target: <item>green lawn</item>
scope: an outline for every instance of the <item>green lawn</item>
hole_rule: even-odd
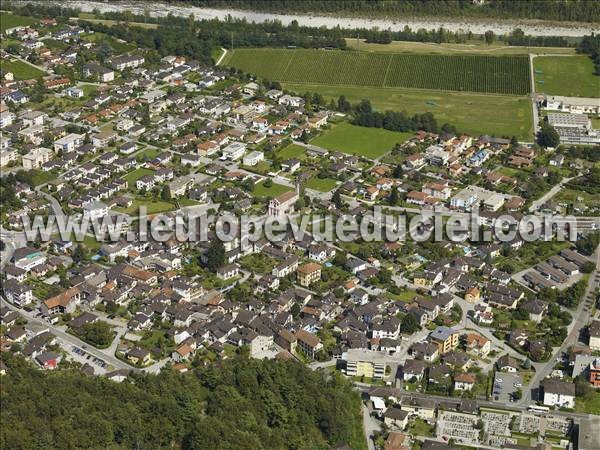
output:
[[[111,36],[98,32],[91,34],[85,36],[84,39],[93,42],[100,44],[105,43],[109,45],[113,49],[114,53],[118,55],[129,52],[138,48],[133,44],[126,42],[121,42]]]
[[[2,69],[7,71],[12,72],[17,80],[23,80],[41,77],[45,74],[43,71],[32,66],[22,61],[18,60],[9,60],[11,61],[2,60]]]
[[[300,84],[284,83],[283,88],[302,94],[306,92],[318,92],[328,100],[332,99],[336,100],[343,94],[353,104],[359,103],[362,99],[369,99],[374,107],[379,110],[405,111],[410,114],[432,112],[440,126],[446,122],[456,126],[459,131],[474,135],[487,134],[497,136],[515,136],[521,140],[530,141],[533,137],[533,122],[531,102],[527,97],[500,95],[399,88],[374,88],[347,86],[338,86],[318,84]]]
[[[552,56],[537,57],[534,59],[535,79],[535,91],[553,95],[592,97],[600,97],[600,76],[594,75],[594,66],[591,59],[587,56],[577,56],[568,56],[570,57]]]
[[[55,174],[51,172],[40,170],[34,169],[29,171],[33,185],[36,187],[47,183],[52,180],[56,178]]]
[[[276,151],[277,156],[283,160],[294,158],[300,160],[306,159],[306,148],[295,144],[291,144],[281,149]]]
[[[578,202],[578,198],[581,198],[583,203],[590,208],[600,208],[600,197],[580,190],[568,189],[562,189],[553,199],[558,202],[564,202],[570,204]]]
[[[133,202],[131,206],[127,208],[114,208],[114,212],[115,211],[131,215],[138,213],[139,207],[145,205],[147,214],[156,214],[173,210],[175,209],[175,205],[173,203],[160,200],[147,199],[142,197],[137,197]]]
[[[136,157],[138,161],[143,161],[145,157],[149,160],[150,160],[154,159],[157,155],[161,153],[161,150],[154,148],[149,148],[137,154]]]
[[[333,190],[336,186],[337,180],[329,178],[322,178],[314,177],[309,179],[305,186],[306,188],[315,190],[323,192],[327,192]]]
[[[67,48],[69,44],[63,41],[49,38],[50,39],[45,39],[42,41],[45,47],[55,50],[63,50]]]
[[[198,201],[184,197],[179,197],[181,198],[177,198],[177,203],[178,203],[180,207],[184,207],[195,206],[201,204]]]
[[[143,176],[153,174],[154,172],[153,170],[145,168],[139,168],[130,172],[123,177],[128,183],[129,187],[130,188],[135,187],[135,184],[137,180]]]
[[[37,22],[36,18],[16,15],[3,12],[0,22],[0,32],[4,33],[3,32],[7,29],[19,26],[28,26],[33,24]]]
[[[89,97],[95,94],[98,88],[96,85],[85,83],[80,83],[79,86],[83,91],[85,97]]]
[[[272,198],[277,196],[285,192],[294,190],[292,188],[287,186],[275,183],[272,183],[270,187],[265,187],[264,181],[256,184],[252,193],[254,197],[267,197]]]
[[[378,128],[370,128],[357,126],[344,122],[334,126],[316,138],[311,141],[311,144],[334,151],[340,151],[344,153],[367,157],[372,159],[379,158],[391,150],[396,143],[402,143],[415,135],[412,133],[403,133],[390,131]]]
[[[576,398],[576,402],[575,411],[578,412],[584,412],[589,414],[600,415],[600,392],[595,391],[591,399],[587,400],[580,398]]]

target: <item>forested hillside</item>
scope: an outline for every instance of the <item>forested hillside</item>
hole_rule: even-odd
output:
[[[258,361],[239,358],[181,374],[167,370],[159,375],[136,375],[119,384],[100,377],[87,377],[74,370],[43,372],[28,366],[22,359],[7,357],[8,374],[1,378],[1,436],[0,447],[13,450],[62,448],[81,449],[162,449],[172,448],[218,450],[304,449],[309,450],[328,449],[341,442],[346,442],[355,450],[366,448],[362,430],[359,394],[344,380],[335,376],[327,378],[295,362]]]
[[[379,17],[384,16],[392,17],[405,15],[418,16],[477,17],[514,18],[539,19],[547,20],[596,22],[600,21],[600,9],[596,0],[533,0],[525,1],[503,0],[487,0],[481,6],[470,0],[404,0],[400,1],[380,0],[305,0],[301,1],[293,0],[186,0],[196,6],[227,7],[284,13],[294,12],[309,13],[330,13],[359,14]]]

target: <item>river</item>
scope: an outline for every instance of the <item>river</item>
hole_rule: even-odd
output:
[[[188,16],[192,13],[198,19],[218,19],[222,20],[229,16],[246,20],[252,22],[260,22],[276,19],[287,25],[295,19],[300,25],[319,27],[333,27],[342,24],[344,28],[370,28],[375,27],[397,31],[401,30],[407,25],[414,30],[421,28],[430,29],[437,29],[441,27],[453,32],[459,30],[470,31],[476,34],[482,34],[489,29],[498,34],[506,34],[517,28],[521,28],[526,34],[536,36],[552,36],[579,37],[593,32],[600,33],[600,25],[591,23],[549,22],[530,20],[474,19],[473,20],[437,18],[408,17],[392,19],[343,18],[331,16],[327,16],[292,14],[277,14],[227,9],[218,9],[176,5],[150,1],[138,2],[125,1],[108,3],[91,1],[73,0],[60,2],[51,2],[80,9],[85,12],[90,12],[97,9],[103,12],[110,12],[129,10],[137,14],[146,14],[156,17],[171,14],[177,16]]]

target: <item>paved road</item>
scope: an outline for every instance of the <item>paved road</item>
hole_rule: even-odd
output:
[[[12,310],[16,311],[26,318],[28,322],[51,329],[52,333],[70,345],[74,345],[81,348],[85,346],[86,352],[98,358],[102,359],[109,364],[118,369],[134,369],[133,367],[115,357],[108,349],[104,350],[98,349],[86,343],[74,336],[68,333],[59,327],[48,323],[35,317],[34,314],[15,307],[11,304],[2,299],[2,305],[6,306]]]
[[[564,342],[552,355],[548,362],[544,364],[540,367],[536,367],[536,374],[530,381],[529,385],[524,388],[523,397],[518,404],[522,405],[526,405],[530,403],[533,398],[533,391],[537,389],[541,381],[550,375],[556,362],[556,358],[577,342],[580,335],[581,329],[587,325],[590,314],[585,308],[590,304],[589,298],[592,294],[599,286],[596,276],[600,270],[600,247],[596,249],[593,257],[596,261],[596,268],[590,275],[587,288],[583,298],[573,315],[574,318],[568,328],[568,336]]]
[[[532,213],[540,209],[545,203],[551,199],[563,189],[565,184],[578,177],[572,177],[568,178],[564,177],[560,183],[554,186],[546,193],[541,197],[533,202],[529,208],[529,212]]]
[[[362,402],[363,426],[364,433],[367,441],[369,450],[375,450],[375,447],[373,437],[374,432],[379,431],[381,427],[381,423],[376,420],[375,418],[370,415],[370,411],[368,407]]]

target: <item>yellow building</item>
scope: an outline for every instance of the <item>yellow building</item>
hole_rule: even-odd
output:
[[[298,267],[297,271],[298,281],[301,286],[308,287],[313,283],[321,279],[321,270],[322,266],[318,264],[314,263],[308,263]]]
[[[437,345],[440,354],[444,354],[458,347],[459,341],[459,333],[451,328],[440,326],[430,333],[430,338],[431,342]]]

